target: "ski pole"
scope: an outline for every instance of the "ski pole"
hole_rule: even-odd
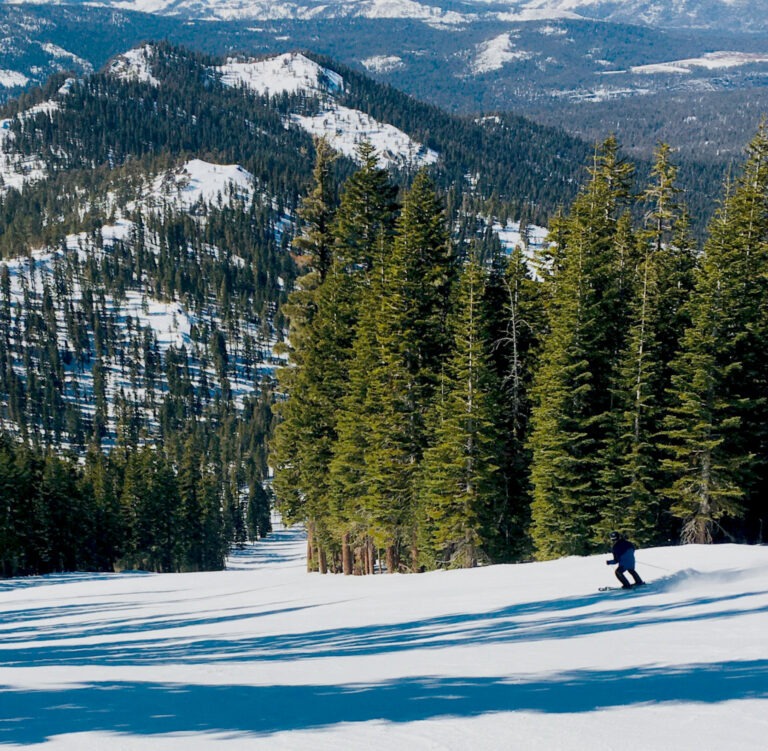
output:
[[[638,561],[639,565],[646,566],[664,571],[671,573],[672,571],[669,569],[659,566],[651,564],[644,562]]]

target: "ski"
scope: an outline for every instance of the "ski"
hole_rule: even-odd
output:
[[[630,591],[638,589],[642,589],[643,587],[647,586],[647,582],[639,585],[633,585],[627,588],[620,586],[603,586],[598,588],[598,591],[602,592],[611,591]]]

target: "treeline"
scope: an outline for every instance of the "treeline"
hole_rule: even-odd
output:
[[[147,445],[137,449],[117,448],[107,455],[94,445],[86,454],[84,462],[19,443],[8,435],[0,435],[0,576],[14,576],[66,571],[106,571],[136,569],[164,572],[221,569],[231,543],[267,534],[270,522],[268,500],[262,486],[247,499],[226,491],[222,494],[221,466],[204,449],[199,430],[173,448]]]
[[[610,137],[593,155],[588,179],[571,206],[551,223],[551,247],[538,261],[539,280],[533,280],[520,250],[505,257],[493,243],[452,245],[444,210],[428,178],[421,172],[400,201],[368,145],[361,148],[363,167],[344,184],[338,206],[331,203],[327,148],[319,147],[314,188],[299,211],[305,227],[298,243],[310,255],[312,268],[284,308],[291,321],[291,366],[283,371],[280,384],[287,393],[273,443],[274,489],[285,518],[304,521],[309,529],[308,564],[311,569],[363,573],[474,565],[478,563],[587,554],[603,548],[609,529],[624,530],[641,544],[761,540],[767,487],[768,395],[765,390],[768,284],[768,133],[762,128],[750,147],[743,175],[729,190],[710,227],[703,253],[695,245],[667,146],[659,147],[649,183],[639,193],[632,193],[633,168],[619,157],[617,142]]]

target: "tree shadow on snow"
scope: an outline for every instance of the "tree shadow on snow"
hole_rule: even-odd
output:
[[[305,566],[305,549],[296,543],[306,538],[306,531],[299,526],[271,532],[266,540],[246,545],[242,548],[233,550],[227,558],[226,570],[249,570],[260,569],[288,564],[294,564],[298,566]]]
[[[330,685],[216,686],[131,682],[99,682],[73,688],[37,690],[0,689],[0,744],[39,744],[57,735],[91,731],[142,736],[171,733],[226,733],[265,735],[282,731],[316,729],[343,723],[378,721],[401,723],[445,717],[472,717],[494,712],[527,711],[546,713],[581,713],[642,703],[684,702],[713,703],[735,700],[768,698],[768,660],[685,665],[674,668],[639,668],[611,671],[577,671],[555,675],[546,681],[525,679],[417,677],[374,684]]]
[[[766,590],[684,598],[671,602],[658,602],[648,595],[660,589],[649,586],[649,590],[608,598],[603,594],[517,604],[490,612],[462,613],[400,622],[283,634],[247,634],[247,620],[322,606],[270,607],[262,611],[236,609],[148,617],[130,622],[96,620],[92,623],[77,623],[68,634],[60,626],[31,633],[28,627],[15,636],[13,631],[4,633],[0,645],[0,666],[37,667],[60,665],[147,665],[242,661],[289,661],[398,653],[409,650],[564,639],[608,632],[620,632],[643,626],[706,621],[768,612],[768,605],[749,606],[738,601],[763,594]],[[242,620],[238,633],[216,639],[177,635],[173,629],[219,623],[223,625]],[[83,636],[106,636],[110,641],[93,644],[78,643]],[[161,629],[162,633],[136,639],[141,632]],[[18,639],[33,643],[16,649],[13,642]]]

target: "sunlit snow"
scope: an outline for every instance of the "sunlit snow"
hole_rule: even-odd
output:
[[[127,80],[135,80],[148,83],[154,86],[160,85],[158,81],[152,74],[151,67],[151,61],[154,54],[154,48],[149,44],[130,50],[113,59],[109,69],[112,75]]]
[[[200,202],[229,204],[232,196],[247,203],[253,195],[254,183],[253,175],[239,165],[220,165],[194,158],[175,170],[165,173],[154,179],[151,190],[142,198],[142,205],[151,208],[158,208],[169,203],[183,210],[188,210]]]
[[[26,86],[29,81],[28,77],[19,72],[4,69],[0,69],[0,86],[6,88],[10,88]]]
[[[762,750],[768,733],[768,657],[764,648],[768,624],[768,547],[688,546],[638,551],[638,569],[650,584],[636,591],[598,593],[598,587],[615,581],[602,556],[424,574],[350,577],[306,573],[303,558],[305,543],[301,530],[286,530],[234,554],[224,572],[177,574],[65,574],[0,581],[0,745],[44,751],[198,751],[317,751],[392,747],[423,751],[510,750],[541,751]]]
[[[226,64],[215,69],[222,75],[223,82],[227,85],[235,87],[242,85],[260,94],[296,93],[302,91],[317,92],[337,91],[343,89],[343,80],[341,76],[321,66],[299,53],[289,53],[262,60],[240,60],[233,58],[229,59]]]
[[[394,55],[379,55],[366,58],[361,60],[361,64],[368,70],[378,73],[386,73],[404,67],[404,63],[401,57]]]
[[[438,154],[415,141],[402,131],[391,125],[380,122],[360,111],[337,105],[314,116],[291,115],[292,121],[313,135],[324,136],[335,150],[354,158],[362,141],[368,141],[374,146],[378,154],[380,163],[385,165],[412,166],[420,166],[437,162]]]
[[[690,74],[693,68],[703,68],[711,70],[724,69],[759,63],[768,63],[768,54],[719,51],[705,54],[699,57],[631,67],[630,72],[637,74]]]
[[[482,43],[478,45],[475,57],[471,65],[472,73],[479,74],[486,73],[502,68],[506,63],[530,59],[533,54],[516,48],[511,34],[504,33]]]
[[[42,179],[47,176],[45,164],[39,155],[21,153],[14,148],[14,134],[11,129],[14,118],[0,119],[0,194],[11,188],[22,189],[25,185]],[[40,114],[49,115],[61,107],[57,102],[45,101],[19,113],[15,118],[23,122]]]

